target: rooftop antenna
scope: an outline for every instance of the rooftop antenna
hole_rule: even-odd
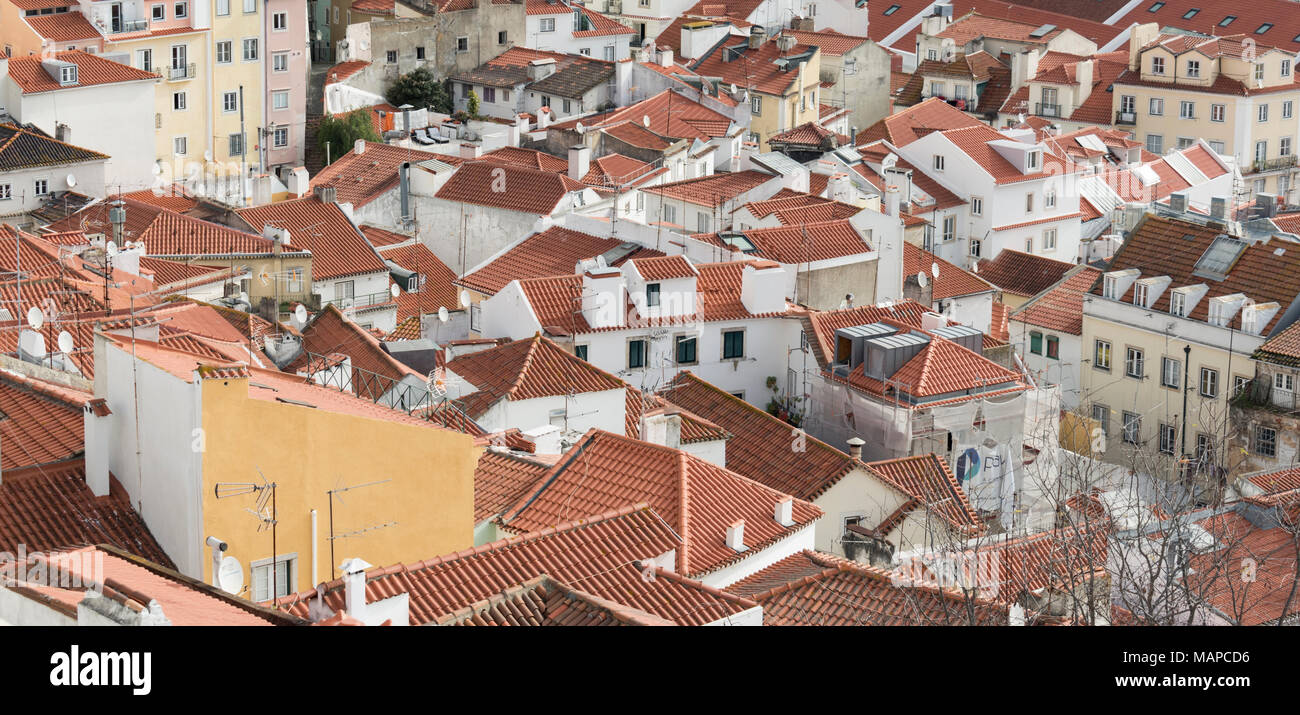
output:
[[[273,601],[276,591],[276,585],[280,568],[278,560],[276,493],[278,483],[268,482],[259,468],[258,475],[262,480],[260,484],[254,482],[240,483],[219,482],[213,487],[216,499],[222,499],[252,494],[258,494],[254,509],[245,509],[259,519],[258,533],[270,528],[272,539],[271,579],[268,588]],[[286,570],[286,585],[289,575]]]
[[[339,502],[343,505],[342,493],[354,490],[377,485],[392,481],[391,479],[384,479],[355,485],[335,488],[326,492],[329,498],[329,522],[330,534],[328,538],[330,546],[331,582],[335,577],[335,557],[334,540],[339,539],[358,536],[368,532],[397,525],[397,522],[388,522],[370,526],[336,535],[334,524],[334,501],[337,495]]]

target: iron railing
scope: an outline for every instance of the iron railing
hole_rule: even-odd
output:
[[[167,68],[167,78],[171,81],[185,80],[192,79],[196,76],[196,63],[189,63],[188,65],[174,66]]]
[[[383,304],[392,301],[392,294],[386,291],[386,292],[368,294],[357,296],[338,298],[328,301],[324,304],[333,305],[339,309],[344,310],[369,307]]]
[[[1115,124],[1126,125],[1132,125],[1136,124],[1136,112],[1128,111],[1120,111],[1116,113]]]
[[[1061,117],[1061,105],[1053,103],[1037,103],[1035,113],[1036,115],[1046,117]]]
[[[1252,172],[1262,172],[1288,168],[1296,165],[1298,158],[1294,155],[1276,157],[1272,159],[1255,160],[1252,166]]]

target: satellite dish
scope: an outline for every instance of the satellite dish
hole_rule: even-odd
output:
[[[972,264],[972,272],[974,273],[978,273],[978,261]]]
[[[929,281],[927,276],[924,271],[918,273],[916,277],[920,287],[925,288],[928,284]]]
[[[212,153],[210,150],[206,150],[203,155],[205,160],[208,161],[212,161]]]
[[[471,298],[469,292],[466,290],[462,290],[459,295],[459,302],[461,307],[466,308],[470,307],[471,303]]]
[[[575,127],[576,132],[579,134],[582,134],[586,131],[584,125],[580,122],[578,122]]]
[[[106,245],[106,251],[110,256],[114,256],[118,254],[119,249],[116,243],[110,240]]]
[[[649,127],[651,123],[651,121],[649,115],[647,114],[648,115],[643,115],[643,125],[647,127]]]
[[[439,321],[443,323],[447,323],[449,319],[449,313],[446,307],[440,307],[437,314]]]
[[[932,262],[931,269],[931,273],[935,278],[939,278],[940,269],[936,262]]]
[[[60,352],[67,354],[72,352],[74,348],[74,337],[66,330],[60,332],[57,339],[58,347]]]
[[[220,561],[217,578],[220,588],[230,594],[237,594],[242,591],[244,584],[244,574],[242,565],[238,559],[232,556],[224,556]]]
[[[46,353],[44,337],[39,333],[32,330],[24,330],[20,333],[19,340],[19,346],[20,352],[38,360],[45,357]]]
[[[298,304],[295,309],[294,314],[295,321],[301,325],[307,323],[307,311],[304,305]]]
[[[393,298],[397,298],[400,294],[400,290],[399,286],[395,283],[390,285],[390,293]]]
[[[29,326],[34,330],[38,330],[43,326],[44,320],[44,315],[40,308],[34,306],[29,309],[27,316],[27,321]]]
[[[161,166],[156,162],[151,168],[152,173],[156,176],[160,175],[162,172]]]
[[[734,82],[730,84],[730,93],[734,95],[735,94],[737,93],[738,89],[737,90],[737,86]]]
[[[75,175],[71,174],[68,174],[65,180],[68,187],[71,188],[76,186],[77,182]]]

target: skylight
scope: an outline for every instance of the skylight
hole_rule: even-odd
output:
[[[1255,34],[1263,34],[1270,30],[1274,25],[1271,23],[1264,23],[1259,26],[1255,32]]]
[[[1164,7],[1166,3],[1162,1],[1156,2],[1148,8],[1148,12],[1154,13],[1157,12]]]
[[[1238,260],[1248,244],[1242,241],[1226,236],[1217,236],[1196,263],[1193,272],[1195,276],[1218,281],[1222,281]]]
[[[1237,19],[1235,15],[1227,15],[1219,24],[1220,27],[1225,27],[1227,26]]]
[[[901,8],[896,4],[892,5],[883,12],[883,15],[887,16],[891,15]]]
[[[1192,8],[1182,16],[1184,20],[1185,19],[1190,19],[1200,12],[1200,8]]]

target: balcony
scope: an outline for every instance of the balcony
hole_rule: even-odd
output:
[[[1037,103],[1035,106],[1035,113],[1037,116],[1059,118],[1061,115],[1061,105],[1052,103]]]
[[[174,66],[165,69],[166,76],[169,81],[176,81],[187,80],[195,78],[197,73],[195,63],[189,63],[188,65]]]
[[[1136,125],[1136,112],[1130,111],[1118,111],[1115,116],[1115,125]]]
[[[1295,166],[1297,162],[1297,158],[1295,154],[1286,156],[1276,157],[1272,159],[1256,160],[1252,165],[1251,173],[1255,173],[1272,171],[1284,169]]]
[[[387,303],[393,300],[391,293],[387,292],[382,292],[357,296],[336,298],[332,300],[323,302],[326,304],[332,305],[343,311],[354,309],[362,309]]]
[[[113,22],[112,28],[109,34],[113,35],[118,34],[130,33],[147,31],[151,23],[146,19],[138,19],[136,20],[117,20]]]

